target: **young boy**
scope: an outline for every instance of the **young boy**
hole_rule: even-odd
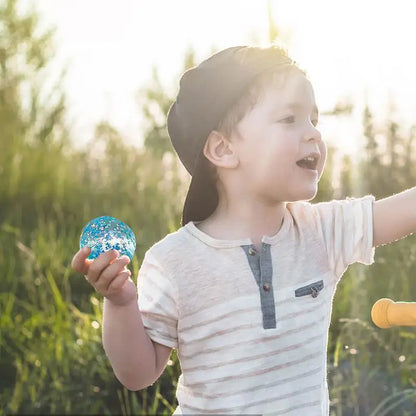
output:
[[[168,129],[173,145],[192,178],[183,213],[183,227],[156,244],[147,252],[138,277],[138,303],[136,288],[126,267],[129,259],[111,250],[93,261],[86,260],[90,250],[82,250],[73,257],[73,268],[86,276],[91,285],[104,296],[103,345],[117,377],[129,390],[143,389],[156,381],[163,371],[173,348],[177,349],[182,371],[177,390],[178,406],[175,414],[224,414],[327,415],[329,411],[326,371],[327,336],[335,287],[348,265],[357,262],[372,264],[375,246],[396,240],[416,230],[416,188],[376,202],[372,196],[317,204],[306,203],[315,196],[325,162],[326,147],[317,128],[318,112],[312,87],[304,73],[281,49],[242,46],[225,49],[184,73],[178,95],[168,114]]]

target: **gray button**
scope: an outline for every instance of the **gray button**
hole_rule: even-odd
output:
[[[311,290],[311,295],[314,299],[315,298],[318,296],[319,292],[317,289],[318,288],[312,287]]]
[[[253,248],[251,247],[248,252],[249,254],[249,255],[253,256],[257,254],[257,251]]]
[[[266,292],[270,291],[270,284],[268,283],[264,283],[263,286],[264,291],[268,291]]]

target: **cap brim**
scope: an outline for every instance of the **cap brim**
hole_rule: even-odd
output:
[[[185,201],[182,218],[182,226],[191,221],[198,222],[209,217],[215,210],[218,204],[218,195],[215,182],[209,163],[203,154],[199,158],[194,171]]]

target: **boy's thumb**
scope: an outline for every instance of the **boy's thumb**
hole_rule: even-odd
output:
[[[89,254],[90,250],[91,249],[87,246],[84,246],[82,249],[82,253],[87,254]]]

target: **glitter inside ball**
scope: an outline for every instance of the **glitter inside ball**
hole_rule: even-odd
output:
[[[107,216],[101,216],[90,221],[86,224],[82,231],[80,239],[80,248],[87,246],[91,248],[91,252],[88,259],[94,259],[104,252],[115,249],[120,252],[121,255],[127,255],[131,260],[133,256],[136,248],[136,241],[135,236],[131,228],[121,221],[113,217]]]

